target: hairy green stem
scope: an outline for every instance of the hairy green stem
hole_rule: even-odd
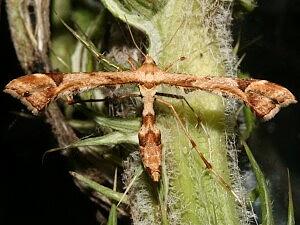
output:
[[[127,1],[122,3],[115,0],[102,0],[105,6],[116,16],[146,33],[149,39],[149,44],[148,54],[153,57],[161,68],[170,67],[173,72],[188,73],[196,76],[213,75],[233,75],[232,65],[234,61],[227,38],[230,37],[227,27],[230,18],[226,18],[230,13],[230,2],[208,1],[184,1],[172,0],[149,2],[135,0]],[[147,179],[142,178],[135,185],[135,189],[131,192],[133,201],[131,207],[133,215],[134,224],[219,224],[241,224],[237,203],[229,190],[222,185],[219,179],[206,169],[198,154],[191,146],[179,123],[168,108],[161,104],[157,104],[158,123],[162,131],[162,140],[164,148],[164,156],[163,177],[157,189],[158,194],[153,193],[155,189]],[[177,88],[162,87],[160,91],[184,95],[201,119],[200,124],[197,124],[197,118],[188,106],[177,100],[169,100],[174,106],[190,135],[197,144],[209,162],[213,165],[213,169],[230,185],[229,175],[230,171],[227,158],[226,143],[226,129],[225,104],[221,97],[197,91],[186,94]],[[179,61],[183,57],[187,58],[183,61]],[[151,215],[153,212],[161,216]]]

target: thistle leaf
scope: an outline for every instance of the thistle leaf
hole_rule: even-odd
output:
[[[261,214],[262,220],[262,225],[274,225],[274,221],[272,213],[272,205],[266,181],[264,176],[260,168],[251,152],[251,151],[247,144],[243,141],[242,143],[245,149],[247,155],[251,164],[253,171],[255,174],[257,180],[258,186],[259,196],[261,204],[261,210],[262,216]]]
[[[114,146],[118,144],[126,143],[131,144],[138,144],[138,141],[136,133],[129,133],[117,132],[117,131],[98,137],[94,137],[81,140],[70,145],[69,144],[69,148],[76,147],[93,146],[97,145]]]
[[[115,204],[112,204],[110,211],[108,220],[107,225],[117,225],[117,208]]]
[[[114,130],[121,131],[119,132],[129,133],[133,132],[137,133],[139,129],[140,125],[140,121],[136,119],[125,119],[102,117],[95,117],[94,120],[97,123],[102,126],[110,128]]]
[[[288,218],[287,225],[295,225],[295,221],[294,212],[293,203],[292,190],[291,186],[290,175],[289,170],[287,170],[288,174],[288,185],[289,189],[288,196]]]
[[[107,225],[117,225],[117,206],[113,203],[110,210],[108,221]],[[113,187],[113,191],[116,191],[117,183],[117,167],[115,170],[114,183]],[[119,200],[121,201],[124,199]],[[124,197],[124,194],[123,195]]]
[[[92,54],[97,58],[99,62],[103,62],[105,64],[109,67],[115,68],[116,70],[120,70],[120,67],[113,64],[106,59],[103,54],[100,53],[97,48],[94,44],[82,31],[80,32],[75,31],[74,29],[69,26],[66,22],[57,15],[57,16],[66,28],[73,34],[75,38],[79,40]]]
[[[64,147],[55,148],[48,150],[45,154],[43,158],[48,154],[54,152],[64,150],[66,150],[70,148],[82,147],[93,146],[98,146],[102,145],[107,146],[114,146],[118,144],[122,144],[124,143],[137,145],[138,143],[138,139],[136,133],[127,133],[117,132],[113,132],[106,135],[101,136],[97,137],[88,138],[81,140],[80,140],[69,145]]]
[[[72,171],[70,171],[70,173],[73,177],[77,179],[88,187],[92,189],[110,199],[116,201],[122,201],[122,203],[128,204],[129,202],[127,196],[124,197],[122,193],[117,192],[109,188],[99,184],[96,182],[84,176]]]

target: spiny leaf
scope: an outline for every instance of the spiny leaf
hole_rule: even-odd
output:
[[[264,176],[260,168],[251,152],[251,151],[246,142],[242,141],[242,143],[245,149],[247,155],[251,164],[251,165],[256,177],[258,185],[259,195],[261,204],[262,220],[262,225],[273,225],[274,221],[272,213],[272,206],[270,196],[267,188],[267,184]]]
[[[71,148],[81,147],[92,146],[97,146],[101,145],[108,146],[113,146],[119,144],[125,143],[129,144],[133,144],[137,145],[138,143],[138,139],[136,133],[127,133],[117,132],[113,132],[99,137],[88,138],[75,142],[65,147],[54,148],[47,151],[44,156],[49,153],[64,150]]]
[[[108,153],[103,152],[103,153],[102,157],[106,160],[108,160],[121,167],[123,166],[123,159],[112,152],[108,152]],[[89,148],[91,148],[90,146]],[[97,151],[96,149],[95,151]]]
[[[117,225],[117,206],[113,203],[110,210],[108,221],[107,225]],[[117,183],[117,167],[115,170],[114,183],[113,187],[113,191],[116,191]]]
[[[293,205],[292,190],[291,186],[290,175],[289,170],[287,170],[288,174],[288,185],[289,189],[288,194],[288,218],[287,225],[295,225],[294,210]]]
[[[112,146],[123,143],[134,144],[138,144],[138,141],[136,133],[129,133],[117,132],[117,131],[98,137],[89,138],[82,140],[81,140],[70,145],[69,147],[81,147],[86,146],[105,145],[110,145]]]
[[[254,188],[249,194],[248,198],[252,204],[254,202],[259,198],[259,192],[258,188]]]
[[[107,225],[117,225],[117,208],[115,204],[112,204],[110,211],[108,220]]]
[[[96,126],[95,122],[94,122],[90,120],[82,120],[70,119],[72,120],[68,120],[68,124],[73,128],[77,130],[83,131],[90,130],[95,130],[95,124]]]
[[[98,60],[100,62],[104,62],[107,66],[115,68],[116,70],[120,70],[121,69],[120,67],[113,64],[103,56],[104,55],[100,53],[94,44],[82,31],[77,32],[73,29],[62,19],[57,15],[57,16],[63,24],[74,36],[77,39],[95,56]]]
[[[83,183],[88,187],[103,195],[108,198],[112,200],[118,201],[122,200],[122,202],[123,203],[128,204],[129,202],[127,196],[124,197],[123,196],[123,193],[120,193],[113,190],[109,188],[99,184],[96,182],[84,176],[72,171],[70,171],[70,173],[73,177],[77,179]],[[123,197],[123,200],[122,198]]]
[[[139,129],[140,125],[140,121],[136,119],[123,119],[115,118],[99,117],[95,117],[94,120],[97,123],[102,126],[104,126],[118,131],[126,133],[131,132],[137,132]]]
[[[240,3],[245,9],[246,10],[249,12],[253,11],[257,6],[256,1],[254,0],[239,0]]]
[[[91,46],[92,49],[89,49],[89,47],[85,45],[82,41],[78,40],[74,51],[71,57],[72,63],[72,70],[75,71],[91,71],[95,70],[91,62],[93,55],[96,59],[100,60],[96,57],[100,54],[96,48],[92,48],[96,46]],[[104,22],[104,14],[102,11],[99,15],[88,24],[86,29],[84,33],[78,25],[77,27],[77,33],[84,38],[85,36],[86,41],[90,43],[90,45],[94,44],[91,41],[94,35],[98,33],[99,33],[103,30]],[[97,54],[94,53],[96,52]]]
[[[246,107],[243,107],[244,116],[245,120],[246,129],[242,132],[241,137],[242,140],[247,140],[255,127],[256,123],[256,118],[253,113],[250,109],[251,108],[244,106]]]

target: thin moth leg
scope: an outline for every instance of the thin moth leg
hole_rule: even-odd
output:
[[[131,94],[122,95],[118,96],[118,95],[111,97],[106,97],[102,99],[91,99],[93,98],[84,100],[78,99],[79,100],[74,100],[71,102],[70,103],[68,102],[70,104],[87,103],[96,102],[103,102],[107,100],[108,99],[121,99],[133,97],[143,97],[139,94],[135,93],[131,93]]]
[[[133,60],[129,55],[128,58],[127,62],[128,62],[130,66],[132,71],[138,70],[137,69],[137,68],[132,61]]]
[[[180,126],[184,132],[186,136],[189,140],[192,146],[197,152],[203,162],[210,173],[212,173],[217,179],[220,184],[231,193],[238,202],[241,206],[242,204],[242,203],[238,196],[232,189],[228,183],[224,180],[224,178],[215,171],[211,163],[207,160],[202,152],[199,148],[196,143],[186,129],[183,123],[175,109],[173,105],[170,103],[158,97],[155,97],[156,100],[161,103],[165,105],[169,108],[170,108],[174,115]]]
[[[201,121],[201,119],[190,104],[189,103],[185,97],[181,95],[166,93],[157,92],[156,95],[159,96],[167,97],[172,98],[183,100],[187,105],[193,113],[196,119],[197,119],[197,124],[196,126],[197,128]]]

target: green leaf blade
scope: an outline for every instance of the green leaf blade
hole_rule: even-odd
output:
[[[113,132],[99,137],[94,137],[81,140],[70,145],[69,147],[76,147],[95,146],[99,145],[112,146],[116,146],[114,145],[125,143],[137,145],[138,143],[138,141],[136,133],[127,133],[117,132]]]
[[[108,220],[107,225],[117,225],[117,208],[115,204],[112,204],[110,211]]]
[[[264,176],[260,168],[251,152],[251,151],[247,144],[243,141],[243,144],[247,155],[251,164],[253,171],[255,174],[257,181],[258,186],[259,196],[261,203],[261,209],[262,225],[274,225],[274,220],[272,212],[272,205],[266,181]]]
[[[138,131],[140,127],[140,121],[136,119],[126,119],[101,117],[98,116],[94,118],[94,121],[100,125],[106,127],[122,132],[126,133],[131,132],[138,132]]]
[[[288,192],[288,218],[287,225],[295,225],[294,209],[293,204],[292,190],[291,185],[290,175],[289,170],[287,170],[288,172],[288,189],[289,187]]]
[[[72,176],[80,181],[88,187],[92,189],[110,199],[116,201],[122,201],[122,203],[128,204],[129,202],[129,201],[126,195],[124,198],[123,193],[121,193],[117,192],[109,188],[99,184],[96,182],[90,179],[85,176],[79,174],[75,172],[71,171],[70,173]]]

